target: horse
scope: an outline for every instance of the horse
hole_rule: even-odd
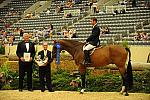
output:
[[[122,45],[108,45],[101,47],[97,47],[91,55],[91,62],[92,62],[91,66],[94,66],[96,68],[104,66],[111,64],[115,64],[117,66],[122,77],[122,84],[123,82],[122,88],[120,92],[122,95],[125,91],[125,95],[129,95],[128,94],[127,90],[131,89],[133,84],[132,66],[130,60],[131,62],[131,53],[129,48],[125,47]],[[81,93],[83,93],[85,89],[85,80],[86,68],[88,67],[83,64],[84,58],[83,46],[86,44],[78,41],[65,39],[61,39],[63,40],[59,40],[55,41],[52,50],[52,57],[55,58],[56,58],[56,51],[57,53],[56,43],[59,43],[60,45],[60,53],[61,51],[61,50],[65,50],[72,55],[74,61],[75,60],[75,65],[79,66],[79,70],[82,82],[82,88],[80,92]],[[127,68],[126,70],[126,66],[125,68],[127,57],[128,59],[128,63]],[[129,59],[128,56],[128,52],[129,54]]]

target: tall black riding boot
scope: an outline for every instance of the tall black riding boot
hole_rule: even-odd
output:
[[[85,58],[84,64],[87,65],[91,64],[90,55],[88,50],[84,50],[84,60]]]

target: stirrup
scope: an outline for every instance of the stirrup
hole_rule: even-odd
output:
[[[84,65],[90,65],[92,63],[90,62],[86,62],[85,60],[81,63]]]

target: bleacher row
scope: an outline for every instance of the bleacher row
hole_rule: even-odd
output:
[[[110,43],[108,42],[113,41],[113,43],[121,43],[123,41],[128,41],[128,44],[131,45],[150,45],[150,40],[144,41],[134,41],[134,35],[136,34],[130,33],[129,35],[130,30],[134,30],[134,28],[136,25],[141,23],[146,20],[150,20],[150,10],[143,6],[144,4],[144,0],[140,0],[138,3],[140,4],[136,6],[138,7],[132,7],[131,5],[127,5],[126,11],[125,14],[120,14],[113,16],[113,14],[111,13],[104,13],[92,14],[88,17],[87,17],[79,22],[74,24],[73,28],[78,29],[76,30],[77,34],[81,34],[78,36],[82,37],[81,36],[86,39],[85,35],[86,36],[88,36],[91,31],[92,28],[90,24],[90,18],[94,17],[98,18],[98,23],[101,27],[105,26],[109,27],[111,34],[107,35],[103,35],[105,36],[101,37],[101,42],[105,44]],[[148,26],[144,26],[143,29],[138,29],[135,31],[140,32],[146,32],[150,37],[150,25],[146,25]],[[114,39],[119,37],[120,37],[119,40]]]
[[[21,19],[21,13],[22,15],[27,8],[28,8],[36,2],[36,0],[11,0],[13,1],[9,3],[5,6],[1,8],[0,9],[0,18],[5,20],[5,23],[0,23],[0,28],[3,28],[4,27],[6,23],[12,23],[16,22]],[[15,12],[16,14],[16,12],[19,14],[13,15],[9,15],[9,12],[12,12],[10,13]],[[4,1],[6,0],[2,0]]]
[[[55,13],[55,8],[57,4],[61,2],[61,0],[52,0],[52,2],[48,9],[50,10],[50,14],[48,15],[46,14],[46,10],[40,13],[40,17],[39,18],[29,19],[31,18],[26,18],[22,19],[16,23],[15,23],[8,29],[11,31],[17,27],[23,28],[26,32],[33,32],[33,29],[43,29],[43,27],[48,27],[51,23],[54,27],[54,31],[55,30],[61,29],[64,25],[68,25],[68,23],[72,23],[74,24],[70,27],[75,29],[77,34],[78,38],[72,38],[72,39],[80,41],[85,41],[86,38],[90,35],[92,27],[91,28],[90,22],[90,18],[95,17],[98,19],[98,23],[101,27],[106,26],[108,26],[110,30],[111,34],[103,35],[101,38],[101,43],[106,44],[107,44],[111,41],[116,44],[120,43],[125,40],[126,42],[127,40],[129,45],[150,45],[150,40],[144,41],[134,41],[133,36],[133,34],[126,34],[131,30],[133,30],[135,25],[139,24],[146,20],[150,20],[150,10],[144,7],[144,0],[140,0],[138,3],[137,7],[133,7],[132,8],[131,3],[127,6],[125,14],[120,14],[113,16],[113,14],[111,13],[98,13],[94,14],[92,13],[88,16],[87,16],[83,19],[78,21],[77,23],[73,23],[74,19],[78,19],[78,15],[71,18],[63,18],[64,14],[64,12],[63,11],[58,14]],[[14,9],[19,9],[19,11],[23,11],[29,7],[37,1],[35,0],[25,0],[21,1],[17,0],[13,0],[13,1],[3,8],[0,9],[0,17],[4,17],[10,7],[11,9],[12,5]],[[82,16],[88,12],[89,7],[85,6],[88,2],[88,0],[82,0],[82,4],[76,4],[70,9],[81,9],[81,13],[80,16]],[[142,31],[146,32],[150,35],[150,25],[147,25],[142,28],[144,29],[137,29],[137,32],[142,32]],[[53,41],[53,40],[62,39],[63,39],[63,36],[54,36],[51,38],[47,38],[46,41],[48,41],[51,45]],[[17,44],[19,40],[19,34],[15,34],[16,41],[15,39],[14,44]],[[70,8],[64,8],[64,10],[68,10]],[[120,37],[119,39],[117,38],[116,40],[116,37]]]

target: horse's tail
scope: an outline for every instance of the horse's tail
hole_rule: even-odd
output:
[[[128,89],[131,89],[133,85],[133,76],[132,71],[131,58],[131,52],[129,48],[125,48],[126,50],[127,52],[128,50],[129,55],[129,59],[127,67],[127,77],[126,75],[128,84]]]

